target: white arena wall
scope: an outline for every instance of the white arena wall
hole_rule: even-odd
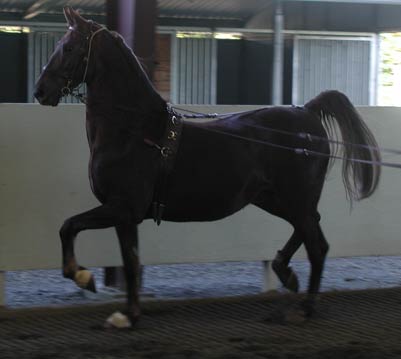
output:
[[[87,175],[87,167],[89,154],[85,130],[85,109],[83,105],[61,105],[55,108],[43,107],[36,104],[0,104],[0,305],[3,299],[2,292],[5,271],[35,269],[59,268],[61,264],[61,246],[57,231],[66,218],[97,206],[98,202],[91,193]],[[287,223],[252,206],[248,207],[236,214],[223,220],[207,223],[186,223],[182,224],[163,222],[159,227],[150,219],[139,226],[141,263],[145,265],[152,264],[233,261],[260,261],[269,262],[290,236],[293,230]],[[330,257],[381,255],[401,255],[401,169],[384,168],[379,189],[371,198],[355,204],[352,211],[345,196],[339,164],[328,175],[319,209],[322,216],[322,227],[330,244]],[[76,242],[76,251],[79,262],[85,266],[120,266],[121,261],[117,238],[113,229],[81,232]],[[401,148],[401,108],[365,107],[358,109],[375,135],[380,145],[386,147]],[[181,106],[204,112],[232,112],[258,107],[246,106]],[[383,160],[401,162],[401,158],[394,155],[386,155]],[[270,272],[266,270],[266,281],[270,278]],[[305,256],[302,250],[298,257]]]

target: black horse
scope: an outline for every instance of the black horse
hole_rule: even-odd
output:
[[[311,265],[308,295],[303,307],[307,316],[313,312],[314,300],[319,289],[325,258],[329,247],[319,224],[320,216],[317,209],[330,159],[334,154],[329,142],[324,140],[332,137],[337,126],[344,142],[357,143],[361,146],[346,146],[344,150],[343,177],[349,200],[357,200],[370,196],[376,189],[380,175],[380,156],[375,139],[346,96],[336,91],[325,91],[302,107],[274,107],[227,116],[201,124],[182,121],[153,88],[136,57],[119,35],[83,18],[68,6],[64,10],[69,27],[43,71],[36,85],[35,95],[41,104],[56,106],[63,95],[70,93],[82,82],[87,83],[86,120],[87,136],[90,148],[89,178],[93,193],[100,202],[100,206],[67,219],[60,230],[63,255],[63,276],[74,280],[82,288],[96,290],[91,273],[77,263],[74,253],[74,241],[78,233],[83,230],[115,227],[120,243],[127,283],[127,307],[122,316],[123,323],[117,324],[114,316],[110,321],[115,326],[129,326],[137,320],[140,314],[138,294],[140,265],[138,255],[137,225],[147,218],[179,222],[192,221],[212,221],[228,216],[251,204],[285,220],[293,226],[295,232],[274,259],[273,267],[284,286],[294,291],[298,291],[298,279],[289,266],[290,259],[303,243]],[[309,133],[304,138],[291,133]]]

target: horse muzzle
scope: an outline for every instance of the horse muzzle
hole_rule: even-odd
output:
[[[60,100],[61,95],[57,94],[46,94],[44,90],[42,88],[38,87],[34,92],[34,96],[38,101],[41,105],[50,106],[57,106]]]

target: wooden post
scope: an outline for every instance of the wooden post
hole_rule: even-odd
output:
[[[157,19],[157,0],[107,0],[106,4],[107,18],[107,26],[110,30],[114,30],[121,34],[128,45],[141,60],[145,64],[144,68],[150,79],[152,79],[155,65],[155,42]]]
[[[273,94],[272,105],[281,105],[283,102],[283,82],[284,60],[284,37],[283,33],[284,29],[284,18],[281,0],[277,0],[276,5],[274,21],[274,50],[273,73],[273,79],[272,86]]]
[[[272,261],[263,261],[263,278],[262,291],[265,292],[272,290],[277,290],[279,286],[279,281],[277,277],[272,268]]]
[[[5,287],[6,279],[6,272],[4,271],[0,271],[0,307],[5,306],[6,304],[6,285]]]
[[[157,19],[157,0],[106,0],[107,23],[107,27],[121,34],[128,45],[140,59],[149,78],[153,80],[153,75],[155,64],[155,35]],[[105,267],[105,285],[118,288],[125,291],[125,284],[124,275],[122,267]]]

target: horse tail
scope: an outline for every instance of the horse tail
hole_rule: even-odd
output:
[[[305,108],[314,113],[319,117],[330,139],[337,140],[337,130],[339,129],[344,143],[350,144],[357,144],[357,146],[349,145],[342,146],[343,163],[342,168],[342,175],[347,197],[351,201],[366,198],[373,194],[377,187],[379,182],[381,169],[380,163],[381,159],[380,151],[373,135],[355,108],[347,97],[340,92],[332,90],[323,92],[306,104]],[[339,151],[339,145],[330,146],[332,155],[337,155]],[[353,159],[365,161],[369,161],[371,163],[363,163],[351,160]]]

